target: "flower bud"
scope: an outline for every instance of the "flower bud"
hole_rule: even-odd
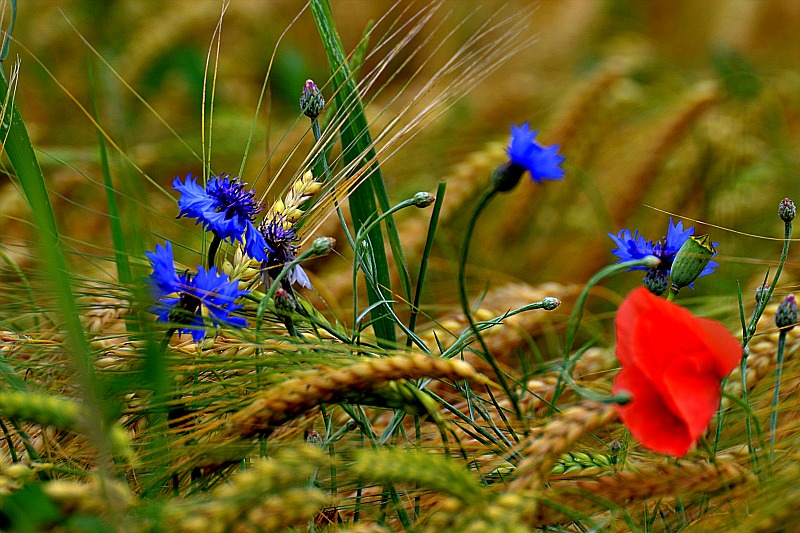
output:
[[[299,101],[301,109],[305,115],[313,120],[317,118],[324,108],[325,104],[324,98],[315,83],[309,79],[305,84]]]
[[[778,308],[775,317],[776,326],[787,331],[794,328],[798,321],[798,308],[797,303],[793,294],[789,294],[781,303]]]
[[[296,310],[296,303],[293,297],[287,291],[282,288],[278,288],[275,293],[273,298],[276,310],[277,313],[282,316],[291,316]]]
[[[755,299],[757,304],[761,304],[764,299],[766,299],[769,294],[770,284],[766,282],[759,286],[755,291]]]
[[[413,205],[419,208],[424,208],[429,206],[435,202],[436,198],[433,194],[426,192],[419,192],[414,195],[413,200]]]
[[[667,270],[655,268],[648,271],[643,280],[643,285],[652,293],[658,296],[663,295],[669,287],[669,275]]]
[[[557,298],[550,296],[546,296],[542,301],[544,304],[543,309],[550,311],[554,310],[561,305],[561,301]]]
[[[329,253],[335,245],[336,241],[333,237],[321,237],[314,240],[311,248],[312,252],[316,255],[325,255]]]
[[[708,234],[700,236],[692,236],[681,246],[676,255],[671,270],[671,277],[673,290],[678,290],[693,283],[700,275],[716,252]]]
[[[310,445],[320,445],[322,442],[322,438],[319,433],[315,430],[310,430],[306,435],[306,443]]]
[[[785,222],[791,222],[795,218],[796,214],[796,209],[795,205],[792,200],[788,198],[784,198],[779,205],[778,213],[780,218]]]

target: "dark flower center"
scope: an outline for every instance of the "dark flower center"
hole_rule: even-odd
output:
[[[253,189],[245,189],[245,183],[241,182],[239,178],[229,179],[228,175],[221,175],[215,180],[209,183],[207,191],[209,195],[216,201],[216,212],[224,212],[227,219],[238,217],[252,221],[255,215],[262,210],[262,207],[256,199]]]

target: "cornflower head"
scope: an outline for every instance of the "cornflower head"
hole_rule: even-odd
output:
[[[294,224],[281,215],[270,219],[265,218],[260,227],[261,234],[272,250],[267,254],[268,258],[261,263],[261,274],[263,284],[268,287],[285,266],[295,259],[298,248],[297,243],[299,241]],[[295,283],[307,288],[311,288],[311,284],[307,275],[300,265],[296,265],[289,270],[284,278],[288,287]]]
[[[196,343],[204,338],[206,323],[202,315],[206,314],[212,325],[216,326],[227,325],[241,328],[246,326],[246,320],[240,317],[231,317],[230,314],[243,306],[234,303],[238,297],[245,295],[248,291],[238,290],[238,281],[230,281],[227,275],[217,273],[216,267],[211,267],[207,272],[202,266],[198,266],[197,275],[192,275],[187,272],[176,274],[171,243],[167,240],[164,246],[156,245],[155,252],[145,252],[153,268],[153,272],[148,279],[153,297],[157,302],[153,309],[158,321],[178,324],[182,327],[176,328],[179,333],[190,333]]]
[[[500,191],[508,191],[514,188],[526,171],[530,174],[531,178],[535,183],[539,183],[543,180],[561,180],[566,172],[560,167],[565,158],[558,153],[559,145],[544,146],[536,142],[537,130],[531,130],[527,121],[520,126],[512,125],[510,142],[506,150],[509,161],[496,170],[493,179],[496,189]]]
[[[237,241],[243,244],[247,255],[257,260],[263,261],[267,258],[266,253],[269,247],[253,224],[253,219],[264,207],[255,199],[253,189],[245,189],[246,184],[237,177],[232,178],[227,174],[209,177],[205,189],[196,183],[196,179],[189,174],[186,179],[185,183],[181,183],[180,178],[175,178],[173,188],[182,194],[178,203],[180,210],[178,218],[185,216],[197,219],[196,223],[201,223],[205,230],[212,231],[219,240],[228,239],[232,242]]]
[[[660,294],[666,290],[667,283],[676,255],[681,248],[694,234],[694,226],[684,230],[682,221],[675,224],[671,218],[667,233],[663,240],[655,241],[646,239],[635,229],[633,233],[628,229],[623,229],[616,235],[609,233],[607,234],[618,247],[611,252],[618,257],[618,262],[641,259],[649,255],[657,256],[662,261],[659,265],[649,271],[645,278],[645,283],[651,291]],[[712,273],[720,265],[713,261],[709,261],[702,270],[697,277],[701,277]],[[628,270],[649,270],[644,266],[635,266]],[[713,243],[714,247],[718,243]],[[693,284],[688,285],[693,288]]]

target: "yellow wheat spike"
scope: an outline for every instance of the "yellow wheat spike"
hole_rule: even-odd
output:
[[[245,438],[258,434],[269,433],[278,425],[319,404],[328,402],[345,393],[365,391],[377,389],[394,380],[428,377],[436,379],[467,379],[486,382],[470,365],[462,361],[441,359],[418,355],[377,358],[336,370],[328,369],[310,373],[305,376],[287,381],[259,395],[253,403],[230,418],[228,434]]]
[[[574,520],[574,515],[567,516],[558,509],[568,509],[580,515],[590,515],[612,507],[629,505],[637,506],[647,499],[680,495],[684,498],[691,494],[706,495],[728,490],[735,486],[754,482],[755,478],[751,473],[729,458],[718,456],[716,463],[696,462],[663,463],[643,466],[634,471],[622,471],[588,480],[583,479],[574,481],[555,483],[541,495],[542,499],[537,514],[533,516],[531,525],[538,526],[561,523],[568,523]]]

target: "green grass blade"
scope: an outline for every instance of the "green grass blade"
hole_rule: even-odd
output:
[[[96,380],[89,347],[82,328],[70,277],[61,247],[59,234],[43,176],[25,125],[13,98],[13,94],[4,73],[0,70],[0,94],[3,98],[0,126],[0,136],[4,141],[3,147],[32,211],[33,221],[37,229],[40,261],[57,301],[68,337],[68,353],[75,368],[87,408],[91,414],[90,432],[96,444],[108,451],[102,428],[101,411],[96,393]]]
[[[0,49],[0,61],[7,59],[14,26],[16,20],[17,8],[17,4],[16,0],[9,0],[11,11],[11,15],[8,28],[5,32],[5,35],[3,40],[2,49]]]
[[[102,132],[98,126],[98,145],[109,212],[109,219],[119,282],[123,285],[130,286],[133,279],[129,260],[129,256],[125,240],[125,236],[122,226],[119,208],[111,176],[104,136]],[[97,104],[93,74],[91,64],[87,59],[88,81],[92,99],[94,117],[98,125],[100,119]]]
[[[415,332],[425,280],[429,258],[431,253],[437,228],[446,189],[446,181],[441,181],[438,187],[435,201],[432,212],[427,236],[425,245],[420,264],[419,273],[410,315],[408,329],[412,334]],[[412,337],[408,335],[406,344],[409,348],[413,341]]]
[[[390,207],[383,179],[372,144],[372,139],[368,129],[368,122],[334,22],[328,0],[311,0],[311,8],[331,66],[335,91],[335,102],[339,110],[349,110],[348,120],[341,128],[344,166],[358,160],[362,162],[352,170],[358,172],[367,167],[367,179],[353,191],[350,197],[350,206],[356,233],[377,210],[376,197],[381,209],[386,212]],[[368,296],[370,303],[381,301],[388,302],[392,300],[390,275],[382,231],[377,227],[368,233],[373,247],[378,290],[368,287]],[[392,217],[388,217],[385,221],[391,247],[400,272],[401,284],[408,300],[411,296],[410,283],[396,227]],[[382,344],[387,346],[396,344],[395,324],[386,309],[382,306],[374,308],[373,315],[375,332]]]

